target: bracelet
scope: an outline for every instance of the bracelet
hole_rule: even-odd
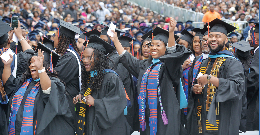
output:
[[[42,70],[38,70],[38,73],[42,73],[45,72],[45,68],[44,66]]]
[[[20,40],[19,38],[19,42],[22,42],[20,41],[25,40],[25,38],[21,38]]]

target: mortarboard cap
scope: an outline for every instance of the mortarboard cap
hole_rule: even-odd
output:
[[[12,16],[12,17],[16,16],[19,17],[21,15],[17,13],[13,13]]]
[[[177,24],[179,25],[183,25],[183,22],[178,21]]]
[[[54,50],[54,41],[51,40],[46,37],[44,37],[43,40],[43,44],[52,50]]]
[[[36,36],[37,35],[30,35],[29,38],[30,41],[37,41]]]
[[[79,27],[82,27],[80,26],[85,25],[85,23],[79,23]]]
[[[59,29],[55,27],[51,27],[50,30],[51,31],[57,31]]]
[[[134,20],[133,23],[139,23],[139,20]]]
[[[134,42],[133,40],[133,45],[141,45],[141,42],[137,40],[135,40]]]
[[[127,36],[123,35],[119,37],[119,40],[123,47],[131,47],[130,41],[131,43],[132,40],[133,39]]]
[[[138,30],[138,28],[134,26],[131,27],[132,32],[134,30]]]
[[[181,33],[182,35],[179,39],[185,40],[186,41],[190,44],[192,44],[193,35],[186,30],[183,30]]]
[[[185,23],[188,24],[192,25],[193,21],[189,20]]]
[[[34,29],[42,29],[44,26],[44,22],[40,21],[34,26]]]
[[[52,63],[54,68],[58,62],[60,56],[54,51],[51,50],[53,49],[51,49],[45,45],[39,42],[37,48],[38,49],[42,49],[40,50],[44,51],[45,54],[44,54],[44,58],[45,60],[49,60],[49,57],[47,56],[51,56],[50,55],[52,51]],[[45,56],[46,53],[47,55]]]
[[[237,28],[223,21],[216,18],[217,19],[212,20],[214,21],[209,22],[210,28],[210,32],[220,32],[226,35],[231,32],[235,30]]]
[[[79,22],[77,20],[73,20],[72,23],[72,25],[76,26],[74,25],[79,25]]]
[[[90,29],[93,29],[92,26],[89,25],[84,28]]]
[[[0,21],[0,30],[1,28],[0,35],[0,45],[2,45],[4,43],[8,40],[8,33],[11,29],[12,31],[12,28],[4,22],[2,21]]]
[[[143,36],[145,34],[141,31],[138,31],[135,35],[135,37],[139,36]]]
[[[75,37],[76,32],[78,34],[80,34],[80,28],[77,27],[72,25],[73,24],[70,24],[62,20],[60,20],[60,27],[59,32],[69,37],[74,39]]]
[[[49,22],[46,18],[45,19],[44,17],[40,20],[46,23]]]
[[[94,29],[88,32],[83,33],[89,38],[94,35],[99,37],[101,33],[102,32],[97,31],[99,30]]]
[[[94,35],[95,36],[91,36],[89,39],[89,41],[87,47],[88,48],[92,48],[101,52],[105,54],[106,55],[111,53],[116,49],[107,42],[101,39],[101,38]]]
[[[204,33],[203,29],[198,28],[194,28],[192,31],[196,33],[195,36],[198,36],[202,38]]]
[[[230,45],[241,51],[246,52],[251,50],[255,48],[253,47],[251,47],[249,43],[250,42],[247,42],[243,40],[240,41],[232,44]]]
[[[2,21],[7,23],[11,23],[11,18],[10,18],[6,16],[5,15],[2,19]]]
[[[230,38],[234,37],[232,36],[237,36],[238,38],[238,34],[236,32],[232,32],[227,36]]]
[[[97,20],[93,20],[91,23],[94,25],[98,24],[98,21]]]
[[[87,40],[87,35],[86,37],[85,32],[84,32],[80,34],[79,38],[84,39],[86,42]]]
[[[250,23],[254,23],[255,21],[255,19],[251,19],[247,22]]]
[[[179,38],[179,36],[175,34],[174,37],[176,42]]]
[[[142,37],[142,39],[146,39],[148,37],[153,39],[154,40],[159,40],[165,43],[165,45],[167,45],[169,36],[169,32],[168,31],[163,29],[159,27],[157,27],[153,30],[151,30]],[[153,35],[154,37],[154,38],[152,37]]]

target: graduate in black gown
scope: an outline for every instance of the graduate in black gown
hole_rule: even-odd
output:
[[[259,130],[259,23],[255,23],[255,26],[251,28],[250,33],[250,37],[252,38],[251,45],[253,48],[254,46],[254,50],[252,51],[253,57],[249,66],[250,71],[248,75],[247,86],[247,126],[247,131]]]
[[[120,61],[124,66],[130,73],[138,78],[138,84],[137,84],[139,112],[139,129],[141,135],[164,135],[181,134],[181,128],[180,117],[179,90],[179,86],[181,75],[181,65],[184,61],[190,55],[191,51],[189,51],[183,46],[176,45],[176,51],[171,46],[175,46],[174,31],[176,24],[175,20],[171,18],[170,28],[169,32],[158,27],[154,29],[153,34],[151,30],[146,34],[153,39],[150,47],[151,57],[147,60],[139,60],[132,56],[131,54],[124,50],[115,33],[114,32],[114,37],[110,37],[114,43],[120,56]],[[170,48],[166,49],[167,43]],[[148,80],[146,77],[150,74]],[[149,84],[146,84],[147,79]],[[170,38],[168,43],[168,37]]]
[[[28,67],[28,62],[27,62],[33,54],[34,52],[31,48],[29,44],[23,39],[22,32],[20,25],[20,22],[18,22],[18,28],[14,28],[16,29],[13,31],[9,31],[13,28],[10,27],[6,24],[1,21],[0,22],[0,30],[1,28],[0,37],[0,42],[1,54],[2,54],[9,49],[8,46],[9,46],[9,42],[12,38],[12,36],[8,36],[9,34],[12,35],[13,32],[15,33],[19,40],[21,44],[22,48],[24,52],[22,52],[13,55],[13,60],[10,66],[12,75],[15,77],[21,75],[25,72]],[[7,114],[8,104],[8,98],[5,92],[2,89],[1,96],[2,96],[0,106],[0,113],[1,117],[0,120],[0,129],[3,129],[0,131],[0,135],[1,134],[5,135],[8,134],[7,126],[8,118],[6,117],[8,113]],[[2,79],[3,70],[4,68],[4,64],[1,60],[0,63],[0,78]],[[4,99],[5,97],[5,101]]]
[[[204,135],[222,135],[226,134],[231,135],[238,135],[241,115],[242,105],[242,97],[244,93],[245,89],[244,70],[242,64],[229,51],[225,50],[225,43],[228,39],[227,38],[227,34],[232,31],[236,29],[236,28],[218,19],[216,19],[209,23],[210,27],[208,42],[208,45],[211,51],[208,59],[205,60],[204,59],[199,68],[199,74],[195,78],[192,88],[192,96],[193,100],[188,100],[194,102],[189,102],[189,109],[191,110],[187,116],[189,127],[189,133],[193,135],[203,134]]]
[[[126,96],[123,84],[120,78],[117,73],[109,68],[109,60],[107,55],[116,49],[110,45],[106,42],[100,38],[96,36],[90,36],[88,44],[84,50],[82,57],[83,64],[82,71],[82,89],[79,95],[76,96],[73,101],[75,105],[84,103],[83,104],[80,109],[79,114],[81,115],[79,123],[82,122],[81,127],[77,127],[77,135],[85,134],[86,135],[130,135],[130,127],[124,115],[124,110],[127,104]]]
[[[79,93],[81,85],[81,75],[80,53],[78,48],[77,47],[75,39],[75,35],[76,33],[80,33],[80,29],[76,27],[61,20],[60,21],[60,25],[59,30],[55,33],[54,42],[54,46],[56,49],[56,53],[57,53],[61,56],[57,64],[54,68],[55,71],[57,71],[59,79],[61,79],[61,81],[65,82],[66,86],[66,94],[68,98],[69,103],[69,107],[74,117],[75,115],[75,110],[73,102],[73,98]]]
[[[248,80],[248,75],[250,71],[250,64],[252,57],[250,53],[250,51],[254,49],[252,46],[251,48],[249,43],[243,40],[232,44],[230,45],[236,49],[236,51],[234,55],[239,59],[242,64],[244,68],[245,80]],[[240,126],[239,130],[243,132],[246,132],[247,122],[247,117],[246,119],[247,113],[247,82],[245,82],[245,92],[242,98],[242,110],[241,117]],[[250,125],[249,123],[248,125]]]
[[[44,63],[44,57],[43,53],[40,49],[38,52],[38,56],[34,56],[29,59],[29,67],[25,73],[21,76],[15,78],[11,74],[11,70],[10,65],[12,61],[13,56],[7,61],[2,60],[4,64],[4,72],[2,76],[6,94],[9,97],[7,118],[11,121],[7,122],[9,135],[21,135],[30,134],[43,135],[50,134],[48,135],[65,134],[73,134],[74,130],[71,123],[69,122],[72,118],[72,115],[68,108],[69,104],[65,94],[65,85],[56,77],[55,72],[51,73],[48,67],[48,64]]]

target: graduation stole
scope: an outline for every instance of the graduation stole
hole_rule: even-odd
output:
[[[21,131],[20,135],[31,134],[35,134],[36,130],[36,125],[34,129],[33,124],[33,114],[34,104],[35,98],[38,92],[40,83],[38,80],[38,82],[31,90],[26,99],[24,106],[23,117]],[[11,112],[9,120],[9,127],[8,132],[9,130],[9,135],[15,135],[15,126],[16,116],[20,106],[23,99],[23,97],[28,86],[33,79],[31,78],[29,79],[27,79],[27,81],[23,83],[23,84],[18,90],[15,94],[12,100],[11,108]],[[37,120],[36,123],[37,125]]]
[[[184,91],[186,98],[187,102],[188,100],[188,73],[191,67],[188,68],[183,71],[184,86],[183,89],[184,87]],[[184,108],[184,114],[187,115],[187,108]]]
[[[193,83],[198,73],[200,65],[201,65],[203,58],[203,54],[195,63],[193,70],[193,77],[192,86],[193,84]]]
[[[208,112],[212,101],[215,93],[216,91],[216,85],[215,87],[212,83],[208,83],[207,86],[207,93],[206,108],[206,112]],[[217,57],[214,63],[210,74],[215,77],[218,77],[219,69],[223,63],[226,59],[223,57]],[[206,121],[206,130],[209,131],[216,131],[218,130],[218,126],[220,121],[218,119],[216,120],[217,126],[213,126],[215,125],[209,123],[207,119]],[[200,118],[199,123],[198,121],[199,127],[199,131],[202,131],[202,127],[199,126],[202,126],[200,122],[201,122],[201,111],[202,107],[197,107],[197,116],[199,116]],[[208,62],[207,67],[201,67],[200,73],[205,74],[209,64],[210,64],[211,58],[209,58]],[[219,102],[216,109],[216,115],[219,115]]]
[[[146,102],[146,92],[148,92],[148,101],[150,112],[149,122],[150,130],[150,135],[155,135],[157,132],[157,95],[158,93],[159,103],[160,103],[162,119],[164,123],[164,125],[168,124],[168,120],[165,112],[162,105],[160,90],[159,81],[159,74],[162,63],[158,63],[154,64],[151,64],[148,68],[144,74],[142,78],[141,84],[140,93],[138,97],[139,111],[139,113],[140,129],[141,127],[143,132],[146,128],[145,116]]]

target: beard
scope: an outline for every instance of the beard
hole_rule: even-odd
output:
[[[211,52],[214,53],[216,53],[222,50],[225,45],[224,41],[223,43],[222,41],[221,45],[218,41],[217,44],[218,42],[218,47],[216,49],[212,49],[210,45],[212,43],[210,42],[209,41],[208,47],[209,47]]]

